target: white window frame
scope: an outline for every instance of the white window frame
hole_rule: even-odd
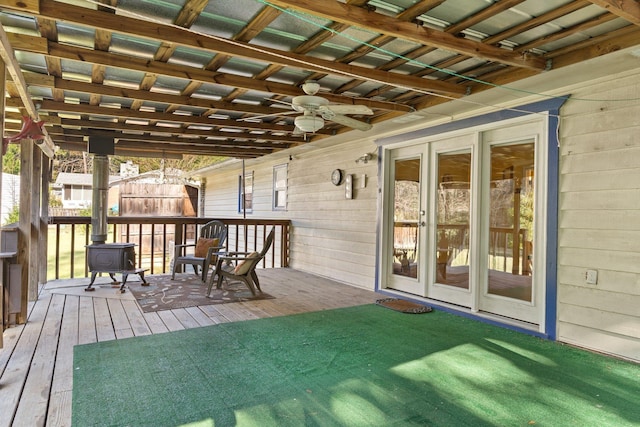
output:
[[[244,176],[239,174],[238,199],[238,213],[253,213],[253,190],[254,176],[253,172],[245,172]],[[245,209],[245,202],[247,199],[247,195],[250,195],[249,200],[250,200]]]
[[[287,211],[288,183],[288,165],[286,164],[277,165],[273,167],[273,193],[272,198],[273,202],[272,207],[273,211]]]

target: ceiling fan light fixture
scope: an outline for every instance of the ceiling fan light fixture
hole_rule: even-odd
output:
[[[305,93],[309,95],[314,95],[319,92],[320,87],[319,83],[313,80],[309,80],[302,85],[302,88]]]
[[[294,122],[296,126],[301,130],[306,133],[313,133],[320,129],[324,126],[324,120],[320,117],[312,115],[302,115],[304,116],[299,116],[295,118]]]

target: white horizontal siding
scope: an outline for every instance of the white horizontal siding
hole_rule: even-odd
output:
[[[253,198],[253,212],[246,214],[248,218],[282,218],[292,220],[290,262],[293,268],[330,278],[351,285],[368,289],[374,289],[376,243],[377,163],[375,159],[366,164],[354,162],[365,153],[373,153],[377,149],[371,141],[361,141],[307,152],[303,151],[289,159],[289,154],[268,156],[258,160],[245,160],[245,171],[254,173]],[[206,175],[205,205],[204,215],[214,217],[242,217],[237,211],[238,179],[242,171],[241,161],[218,169]],[[273,166],[288,163],[288,194],[286,211],[273,211]],[[346,199],[344,185],[334,186],[330,181],[331,172],[337,168],[342,169],[345,173],[354,175],[354,199]],[[362,174],[367,174],[366,188],[361,188]]]
[[[634,75],[611,79],[573,92],[569,101],[563,106],[560,130],[561,137],[558,264],[558,337],[562,341],[640,361],[640,246],[640,103],[620,100],[640,98],[640,73]],[[585,284],[586,269],[598,270],[598,284]]]
[[[637,74],[618,76],[571,90],[571,98],[562,106],[560,124],[558,283],[558,339],[565,342],[640,361],[640,242],[640,105],[635,99],[640,99],[640,69]],[[376,159],[365,164],[353,162],[363,154],[376,151],[372,141],[361,140],[320,149],[295,152],[291,161],[288,153],[246,162],[246,170],[254,172],[254,212],[250,215],[256,218],[287,218],[292,221],[291,248],[291,265],[295,268],[359,287],[373,289],[375,276],[378,181]],[[207,177],[205,211],[206,216],[237,217],[238,177],[241,172],[241,162],[213,171]],[[272,212],[272,167],[288,162],[288,203],[286,212]],[[337,187],[330,184],[330,174],[335,167],[354,175],[354,200],[345,199],[343,186]],[[598,284],[585,284],[586,269],[598,270]],[[367,175],[367,188],[360,188],[362,173]]]

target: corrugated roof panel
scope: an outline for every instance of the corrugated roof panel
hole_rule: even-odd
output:
[[[330,25],[331,21],[303,14],[294,13],[296,14],[282,13],[263,31],[254,38],[251,43],[272,48],[280,49],[286,51],[291,51],[317,34],[323,31],[324,27]]]
[[[178,14],[185,4],[185,1],[179,0],[164,1],[152,0],[119,0],[117,3],[118,13],[122,13],[125,11],[137,15],[138,19],[147,19],[166,24],[173,24]]]
[[[18,13],[8,12],[0,13],[0,23],[6,32],[16,32],[22,34],[34,35],[39,36],[37,21],[32,17],[25,16]]]
[[[251,40],[252,45],[262,46],[287,52],[291,51],[301,44],[306,41],[306,38],[298,36],[294,34],[285,32],[266,30],[266,29]]]
[[[602,9],[597,7],[586,7],[552,21],[536,27],[522,33],[510,37],[509,40],[520,45],[528,43],[532,41],[541,39],[546,36],[550,35],[576,25],[580,23],[596,17],[602,14]],[[548,50],[543,48],[537,47],[543,50]]]
[[[67,73],[72,74],[76,76],[84,76],[82,80],[86,81],[87,77],[90,80],[92,69],[92,64],[87,62],[61,59],[61,68],[63,73]],[[78,80],[77,77],[73,80]]]
[[[528,0],[510,9],[495,15],[494,16],[472,26],[473,29],[490,35],[494,35],[534,18],[542,15],[558,7],[573,1],[570,0],[547,0],[543,1],[535,0]]]
[[[603,9],[595,5],[591,5],[580,9],[569,14],[561,17],[553,21],[553,23],[563,28],[568,28],[581,22],[583,22],[601,15],[608,14]]]
[[[170,91],[175,93],[180,94],[183,90],[189,83],[189,80],[185,79],[180,79],[161,75],[157,76],[156,80],[152,89],[152,91]]]
[[[257,13],[265,7],[263,3],[253,0],[232,0],[230,1],[210,0],[204,10],[202,15],[217,15],[245,22],[249,22]]]
[[[103,95],[100,99],[101,105],[106,106],[108,105],[119,106],[122,108],[130,108],[132,103],[134,100],[130,98],[119,97],[115,97]]]
[[[376,12],[389,15],[394,16],[400,13],[404,10],[410,7],[418,1],[414,0],[372,0],[368,2],[368,5],[376,8]]]
[[[116,33],[113,33],[112,36],[110,48],[110,52],[138,58],[153,59],[155,54],[160,46],[160,42],[148,39],[138,38],[133,37]],[[92,47],[94,42],[92,41]]]
[[[447,0],[438,6],[430,10],[427,15],[443,22],[438,25],[445,29],[449,26],[465,19],[479,12],[492,5],[496,1],[486,0]]]
[[[198,33],[207,34],[228,38],[232,38],[240,32],[254,17],[264,6],[254,0],[236,0],[232,1],[210,1],[189,29]]]
[[[234,89],[227,86],[220,85],[212,83],[202,83],[196,92],[192,95],[195,96],[207,99],[220,99],[225,97],[231,93]]]
[[[48,71],[45,56],[40,54],[26,52],[20,51],[16,51],[15,56],[20,64],[25,64],[21,68],[26,70],[43,74],[48,74]]]
[[[252,61],[248,59],[242,58],[231,58],[221,67],[220,67],[218,71],[246,77],[253,77],[262,71],[268,64],[261,62]]]
[[[267,80],[272,81],[282,82],[295,85],[302,81],[306,79],[310,72],[305,71],[300,68],[292,67],[287,67],[281,69],[277,72],[271,75]]]
[[[186,66],[190,67],[203,68],[210,62],[213,57],[210,53],[197,49],[193,49],[180,46],[176,48],[168,62],[174,64]]]
[[[276,18],[270,24],[267,29],[270,31],[277,31],[284,32],[299,36],[306,40],[312,37],[324,27],[331,25],[332,21],[319,17],[293,11],[294,12],[283,12]]]
[[[546,0],[542,1],[538,0],[528,0],[524,2],[519,4],[510,10],[516,11],[520,13],[524,16],[533,17],[537,17],[568,4],[575,2],[575,0]]]
[[[630,25],[628,22],[621,19],[617,19],[601,25],[595,28],[584,30],[559,40],[542,45],[539,48],[546,51],[551,51],[569,46],[575,43],[590,39],[609,32],[614,31],[620,28]]]
[[[271,94],[266,92],[251,90],[253,91],[245,91],[242,96],[238,101],[244,101],[245,103],[249,103],[254,105],[263,103],[267,99],[271,97]]]
[[[332,40],[332,42],[337,43],[344,46],[352,48],[356,48],[365,43],[373,40],[381,35],[380,33],[374,32],[366,29],[362,29],[357,27],[350,27],[338,34]]]
[[[72,99],[77,101],[78,100],[82,103],[89,103],[90,99],[90,94],[89,94],[85,92],[80,92],[65,90],[64,92],[65,100]]]
[[[44,99],[48,99],[52,98],[53,94],[51,89],[46,87],[33,86],[29,86],[28,90],[32,97],[37,98]]]
[[[89,49],[93,49],[95,42],[95,30],[91,28],[87,27],[65,24],[67,23],[57,23],[58,41],[62,43],[83,47]]]
[[[373,52],[359,58],[349,63],[353,65],[365,68],[377,68],[389,62],[396,57],[389,55],[382,55],[377,52]]]
[[[127,85],[131,84],[135,85],[139,87],[140,82],[144,79],[145,73],[139,71],[128,69],[124,69],[113,67],[107,67],[105,71],[105,80],[117,82],[122,82]]]

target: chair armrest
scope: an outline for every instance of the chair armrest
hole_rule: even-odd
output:
[[[185,249],[189,247],[194,247],[195,249],[196,244],[194,243],[192,244],[178,244],[174,245],[174,256],[176,257],[186,254]]]
[[[224,246],[213,246],[208,248],[207,257],[209,257],[209,258],[214,255],[218,255],[219,256],[223,254],[227,254],[228,253],[222,250],[223,248],[224,250]]]
[[[226,253],[230,256],[247,255],[251,254],[254,251],[250,252],[246,252],[232,251],[227,251]]]
[[[195,247],[197,245],[194,243],[190,243],[192,244],[177,244],[173,246],[176,248],[191,247],[191,246]]]

